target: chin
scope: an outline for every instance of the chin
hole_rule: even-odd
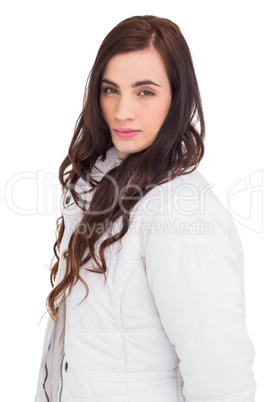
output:
[[[120,143],[121,141],[116,140],[114,141],[112,140],[113,143],[115,147],[116,147],[120,154],[129,154],[134,153],[139,151],[138,147],[136,147],[130,144],[124,144]]]

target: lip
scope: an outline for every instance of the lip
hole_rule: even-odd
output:
[[[132,128],[128,128],[118,127],[119,128],[115,128],[114,131],[117,136],[121,138],[130,138],[136,135],[140,132],[140,130],[136,130]]]

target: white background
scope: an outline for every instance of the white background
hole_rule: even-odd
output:
[[[168,18],[178,24],[190,47],[201,92],[207,128],[206,153],[199,169],[213,186],[214,191],[233,216],[244,247],[247,327],[256,351],[254,370],[258,387],[256,401],[261,402],[267,399],[267,350],[268,328],[266,324],[268,303],[267,280],[267,211],[264,207],[267,202],[267,71],[267,20],[265,10],[266,1],[210,0],[161,1],[158,5],[155,0],[126,2],[112,1],[2,1],[0,13],[1,45],[1,190],[1,233],[2,237],[1,280],[1,359],[2,379],[1,394],[5,401],[30,401],[34,399],[46,318],[38,323],[45,310],[45,299],[50,290],[48,269],[52,258],[55,238],[56,219],[60,216],[59,204],[60,188],[57,175],[59,166],[67,153],[76,120],[81,110],[85,83],[98,49],[106,34],[120,21],[133,15],[151,14]]]

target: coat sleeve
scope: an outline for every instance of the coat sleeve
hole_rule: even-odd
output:
[[[186,209],[171,207],[161,208],[151,221],[144,248],[144,255],[147,278],[164,328],[178,355],[179,367],[183,380],[183,391],[186,402],[254,402],[256,385],[252,368],[255,351],[248,334],[245,322],[245,311],[243,265],[243,249],[235,226],[229,213],[213,194],[208,193],[205,204],[205,209],[201,214],[199,200],[194,200],[186,212]]]

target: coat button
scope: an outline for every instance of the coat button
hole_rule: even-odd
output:
[[[65,199],[66,204],[69,204],[71,197],[70,196],[66,197],[66,201]]]
[[[66,362],[65,365],[65,371],[68,372],[68,362]]]

